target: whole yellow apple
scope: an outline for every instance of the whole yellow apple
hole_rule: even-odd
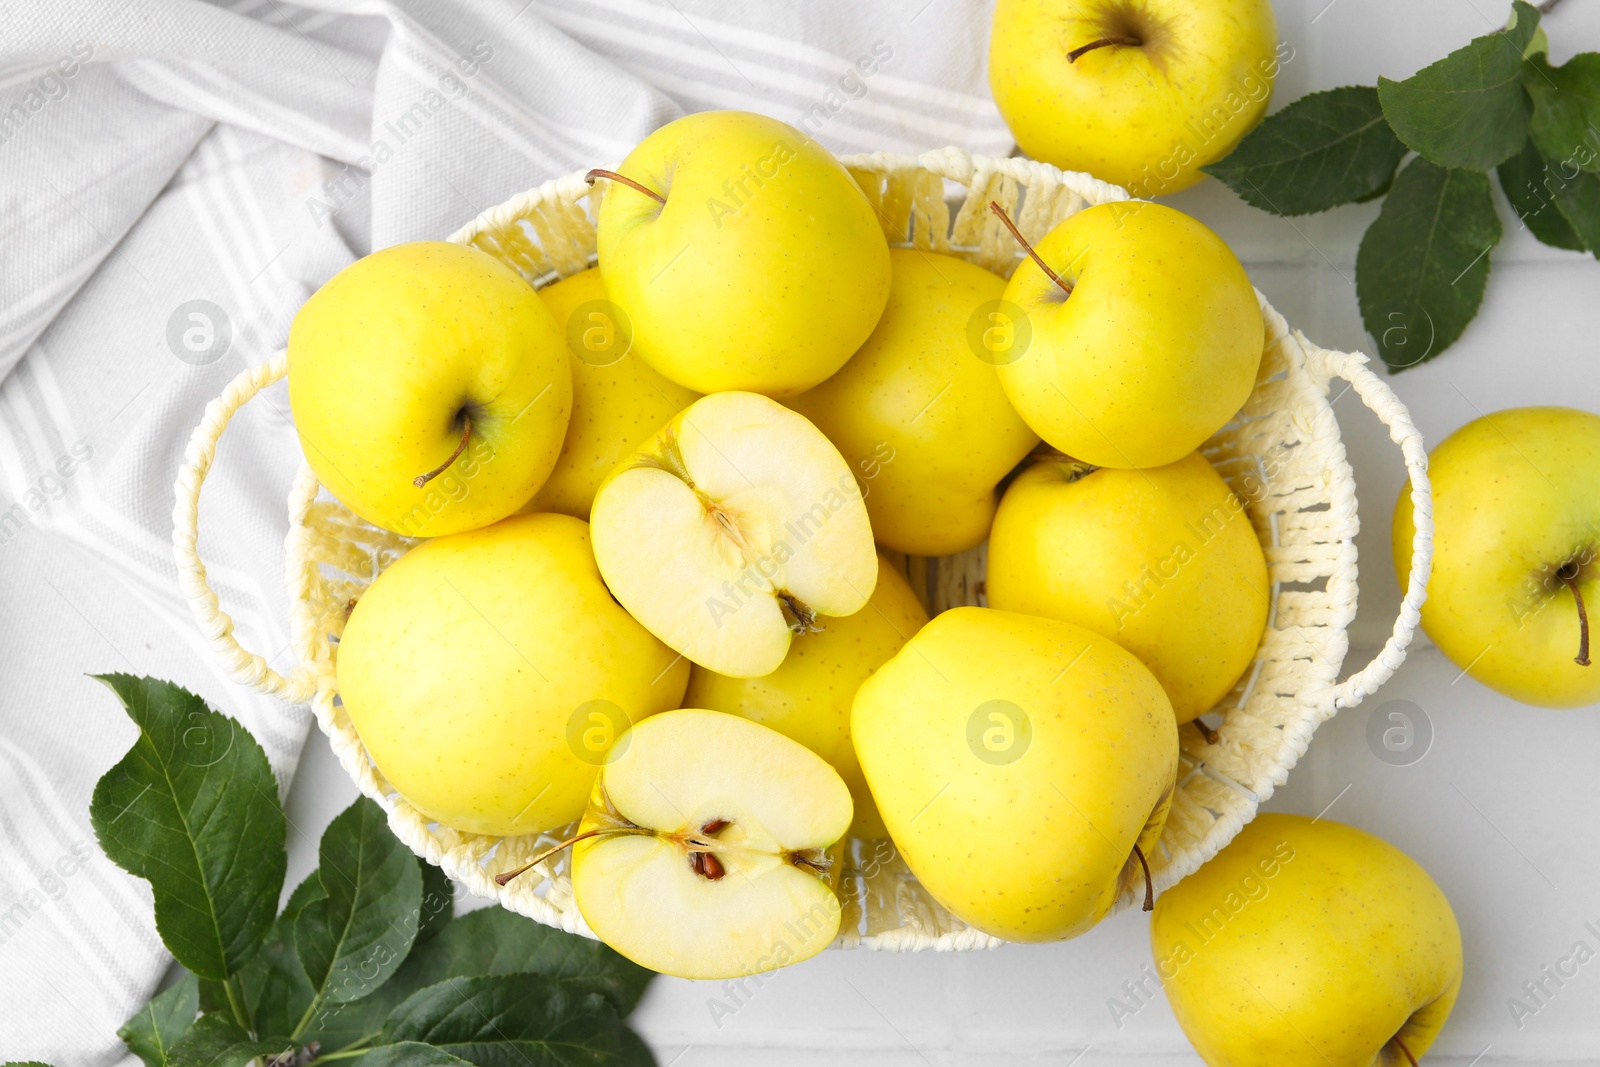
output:
[[[559,458],[541,490],[522,508],[523,512],[555,511],[587,520],[596,489],[615,466],[700,395],[661,376],[632,351],[632,325],[626,310],[608,299],[598,268],[591,268],[538,291],[565,335],[571,358],[573,393],[571,417]]]
[[[1270,0],[998,0],[994,11],[989,56],[989,84],[998,107],[1022,149],[1031,156],[1067,170],[1087,172],[1142,197],[1162,195],[1188,187],[1203,176],[1199,168],[1224,157],[1264,115],[1280,61]]]
[[[1007,489],[990,534],[986,585],[989,607],[1075,622],[1113,640],[1137,656],[1161,680],[1180,724],[1213,709],[1250,665],[1262,640],[1270,604],[1270,583],[1262,548],[1243,505],[1202,455],[1193,453],[1174,464],[1140,471],[1091,468],[1069,461],[1043,460],[1026,469]]]
[[[1576,707],[1600,702],[1600,670],[1589,664],[1589,614],[1600,600],[1600,415],[1562,407],[1528,407],[1492,413],[1467,424],[1443,440],[1430,455],[1435,530],[1433,568],[1422,613],[1422,628],[1456,665],[1484,684],[1521,702],[1548,707]],[[1395,508],[1392,541],[1396,570],[1403,587],[1410,568],[1415,529],[1410,494],[1402,493]]]
[[[1204,225],[1176,210],[1152,203],[1115,202],[1080,210],[1049,232],[1034,251],[1061,279],[1052,279],[1030,258],[1021,262],[1005,289],[1005,299],[1027,318],[1026,340],[997,363],[1002,386],[1018,413],[1046,442],[1073,458],[1099,467],[1146,468],[1177,462],[1235,417],[1253,389],[1263,352],[1265,331],[1257,297],[1242,266],[1225,243]]]
[[[767,676],[735,679],[696,665],[691,670],[684,706],[728,712],[756,721],[802,744],[832,765],[850,789],[856,812],[851,832],[860,837],[882,838],[888,833],[870,797],[850,736],[851,705],[861,683],[894,654],[929,620],[926,611],[906,580],[889,560],[880,558],[877,584],[866,608],[842,618],[818,617],[820,631],[794,643],[781,665]]]
[[[946,556],[975,547],[986,537],[997,505],[996,485],[1039,441],[1008,402],[993,367],[970,340],[971,324],[1000,301],[1006,282],[992,273],[951,255],[897,248],[890,250],[891,286],[883,317],[861,348],[826,382],[786,402],[817,425],[849,460],[865,486],[866,505],[877,542],[904,554]]]
[[[1286,1064],[1324,1064],[1330,1067],[1398,1066],[1422,1059],[1444,1025],[1459,992],[1463,970],[1462,937],[1449,901],[1423,868],[1389,843],[1350,826],[1293,815],[1263,814],[1250,823],[1217,856],[1158,898],[1150,926],[1156,969],[1178,1021],[1206,1064],[1216,1067],[1281,1067]]]
[[[378,769],[412,805],[440,823],[463,831],[510,836],[557,828],[578,819],[610,745],[632,722],[679,705],[689,668],[611,599],[591,554],[587,523],[561,514],[513,516],[483,529],[427,540],[388,567],[357,601],[337,649],[337,683],[345,708]]]
[[[890,271],[886,239],[874,209],[847,170],[813,139],[775,119],[736,110],[689,114],[658,129],[638,145],[614,172],[646,190],[610,178],[597,217],[599,263],[608,293],[632,317],[637,354],[666,377],[697,392],[752,391],[779,398],[801,392],[833,374],[872,332],[887,299]]]
[[[415,242],[382,249],[341,270],[306,301],[292,323],[288,344],[289,400],[304,454],[319,481],[362,519],[400,534],[429,537],[478,528],[511,514],[538,490],[556,463],[572,404],[572,379],[561,331],[532,288],[510,267],[478,249],[444,242]]]
[[[1070,623],[975,607],[959,607],[938,615],[859,688],[853,705],[852,734],[862,770],[892,839],[920,883],[955,916],[994,937],[1033,942],[1065,939],[1084,933],[1107,914],[1121,893],[1143,881],[1142,865],[1159,838],[1174,792],[1178,762],[1177,730],[1169,701],[1156,678],[1129,653],[1104,637]]]

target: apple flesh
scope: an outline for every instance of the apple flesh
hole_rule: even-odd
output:
[[[840,902],[833,889],[833,846],[844,836],[853,816],[849,790],[830,766],[800,744],[750,720],[710,710],[684,708],[639,723],[617,743],[600,774],[574,844],[572,879],[574,898],[586,922],[601,940],[642,967],[689,979],[723,979],[765,972],[812,957],[835,940],[841,919]]]
[[[382,249],[341,270],[306,301],[291,325],[288,347],[289,400],[304,454],[321,484],[369,523],[409,536],[429,537],[479,528],[513,513],[539,489],[557,461],[572,405],[572,380],[562,333],[532,288],[510,267],[478,249],[444,242],[415,242]]]
[[[473,833],[512,836],[568,825],[580,816],[608,744],[632,722],[679,705],[689,669],[610,598],[592,558],[587,524],[565,515],[514,516],[486,528],[427,540],[386,568],[357,601],[338,644],[337,681],[343,704],[379,771],[414,807],[448,827]]]
[[[595,559],[613,595],[641,623],[674,650],[707,669],[739,678],[769,674],[783,662],[793,638],[813,631],[817,615],[848,616],[866,606],[877,579],[877,557],[859,485],[836,448],[808,420],[759,394],[726,391],[704,397],[671,421],[600,486],[592,510]]]
[[[1566,407],[1530,407],[1496,412],[1468,423],[1440,443],[1430,455],[1435,527],[1433,567],[1422,612],[1422,628],[1455,664],[1482,683],[1517,700],[1545,707],[1578,707],[1600,702],[1600,667],[1578,662],[1591,660],[1591,615],[1600,605],[1600,416]],[[1409,572],[1415,531],[1410,494],[1402,492],[1395,509],[1392,544],[1396,569],[1403,587]]]
[[[1349,826],[1293,815],[1262,814],[1212,860],[1159,897],[1151,922],[1151,943],[1157,971],[1177,1019],[1203,1060],[1214,1067],[1280,1067],[1285,1064],[1403,1065],[1423,1058],[1455,1005],[1464,970],[1461,934],[1449,901],[1421,866],[1387,842]]]
[[[887,241],[874,209],[847,170],[814,140],[780,121],[746,112],[712,111],[691,114],[657,129],[628,155],[608,182],[597,217],[599,263],[608,292],[632,316],[639,356],[666,377],[695,392],[752,391],[776,397],[802,392],[833,374],[871,332],[887,300],[890,273]]]

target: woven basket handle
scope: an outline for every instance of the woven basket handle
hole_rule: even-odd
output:
[[[1331,352],[1317,347],[1296,333],[1312,367],[1327,377],[1345,378],[1363,402],[1389,430],[1391,439],[1400,447],[1410,482],[1415,528],[1409,577],[1400,610],[1392,631],[1382,650],[1366,666],[1333,688],[1333,706],[1338,709],[1354,707],[1383,684],[1398,670],[1417,629],[1431,571],[1433,543],[1432,495],[1425,444],[1408,411],[1392,390],[1366,366],[1368,357],[1358,353]]]
[[[175,484],[173,545],[180,585],[200,627],[221,664],[233,680],[291,703],[306,703],[315,693],[317,685],[313,671],[303,666],[284,676],[269,667],[264,658],[245,649],[234,636],[232,618],[221,609],[197,550],[197,528],[200,490],[213,464],[217,443],[236,411],[265,388],[282,379],[287,371],[287,351],[279,351],[272,360],[239,373],[219,397],[208,403],[203,419],[190,438]]]

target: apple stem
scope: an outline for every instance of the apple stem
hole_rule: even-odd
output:
[[[1145,898],[1142,909],[1145,913],[1153,910],[1154,903],[1153,890],[1153,883],[1148,863],[1144,854],[1139,846],[1135,844],[1132,851],[1138,859],[1143,872],[1145,884]]]
[[[1137,46],[1143,43],[1140,39],[1134,37],[1120,36],[1108,36],[1089,43],[1071,51],[1067,55],[1069,62],[1073,63],[1084,54],[1102,47],[1122,45]]]
[[[640,183],[617,172],[596,168],[587,172],[585,176],[586,183],[592,186],[597,178],[604,178],[621,183],[653,199],[663,205],[667,204],[665,197]]]
[[[612,836],[648,834],[653,832],[640,827],[599,827],[563,841],[542,852],[533,859],[517,869],[493,876],[497,885],[503,886],[541,862],[581,841],[600,836]]]
[[[1404,1055],[1411,1067],[1418,1067],[1418,1061],[1400,1037],[1397,1035],[1392,1039]]]
[[[1073,288],[1068,284],[1042,260],[1030,243],[1025,239],[1004,210],[997,202],[991,201],[989,205],[991,211],[999,218],[1015,239],[1045,274],[1070,297]]]
[[[459,443],[448,459],[431,471],[423,475],[417,476],[413,481],[414,486],[420,489],[425,487],[427,483],[447,470],[466,448],[471,434],[472,428],[470,417],[463,414],[463,420],[465,428]]]
[[[1208,744],[1215,745],[1219,742],[1220,736],[1218,732],[1210,727],[1200,719],[1196,718],[1193,723],[1205,739]]]
[[[1557,577],[1565,583],[1572,593],[1577,607],[1580,629],[1580,640],[1578,653],[1574,660],[1578,665],[1586,667],[1591,665],[1590,654],[1590,630],[1586,606],[1581,593],[1579,582],[1580,567],[1576,561],[1570,561],[1557,571]]]

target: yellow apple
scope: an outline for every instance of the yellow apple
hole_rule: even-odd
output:
[[[592,557],[587,523],[565,515],[544,514],[508,518],[486,528],[428,540],[398,559],[360,596],[337,647],[337,683],[344,704],[377,768],[414,807],[447,826],[477,834],[518,835],[564,826],[579,817],[610,744],[633,722],[679,705],[689,667],[639,625],[609,595]]]
[[[1106,638],[1070,623],[975,607],[959,607],[938,615],[860,687],[853,706],[852,735],[865,777],[892,839],[923,886],[955,916],[991,935],[1015,941],[1056,941],[1084,933],[1106,915],[1122,891],[1143,882],[1142,864],[1158,840],[1173,795],[1178,764],[1177,732],[1171,706],[1158,681],[1137,659]]]
[[[851,704],[861,683],[905,644],[928,620],[927,613],[908,583],[888,560],[880,558],[877,583],[867,607],[843,618],[817,618],[821,631],[794,643],[782,664],[774,672],[757,678],[734,678],[693,666],[683,704],[736,714],[760,723],[806,746],[833,765],[850,789],[856,811],[852,831],[856,836],[878,838],[888,833],[870,798],[850,736]]]
[[[1422,628],[1453,662],[1482,683],[1517,700],[1538,706],[1573,707],[1600,702],[1600,669],[1589,664],[1589,615],[1600,601],[1600,415],[1561,407],[1530,407],[1497,412],[1470,422],[1442,441],[1430,455],[1435,530],[1433,568],[1422,613]],[[1409,573],[1415,529],[1409,492],[1402,492],[1395,509],[1392,541],[1396,570],[1403,587]]]
[[[1328,1067],[1401,1067],[1424,1057],[1454,1006],[1462,979],[1463,953],[1460,931],[1448,900],[1422,867],[1387,842],[1350,826],[1293,815],[1263,814],[1248,825],[1216,857],[1160,897],[1152,917],[1151,938],[1157,971],[1178,1021],[1206,1064],[1216,1067],[1281,1067],[1286,1064],[1322,1064]]]
[[[573,390],[572,412],[561,453],[542,489],[521,509],[525,512],[555,511],[587,520],[596,489],[615,465],[645,442],[653,433],[700,396],[662,376],[632,352],[632,320],[621,307],[608,299],[598,269],[591,268],[538,291],[565,335],[571,359]]]
[[[609,179],[597,218],[599,262],[608,293],[633,318],[635,350],[648,364],[673,381],[701,393],[736,390],[781,397],[801,392],[833,374],[870,334],[887,300],[890,271],[886,238],[875,211],[844,166],[812,139],[780,121],[746,112],[714,111],[690,114],[656,130],[629,154],[616,172],[649,192]]]
[[[1203,176],[1198,168],[1224,157],[1264,114],[1280,62],[1270,0],[998,0],[994,11],[989,56],[989,81],[996,104],[1025,153],[1066,170],[1085,171],[1146,198],[1187,188]]]
[[[478,249],[442,242],[415,242],[382,249],[343,269],[307,300],[292,322],[288,345],[289,399],[303,451],[319,482],[366,521],[407,536],[433,536],[478,528],[511,514],[539,489],[557,461],[572,406],[572,380],[561,330],[531,287],[510,267]]]
[[[1064,220],[1034,250],[1070,290],[1070,296],[1030,258],[1020,263],[1005,291],[1005,299],[1025,316],[1027,341],[997,363],[1001,384],[1018,413],[1046,442],[1073,458],[1099,467],[1142,468],[1173,464],[1198,447],[1235,416],[1252,391],[1263,352],[1264,326],[1256,295],[1242,266],[1226,245],[1204,225],[1176,210],[1152,203],[1120,202],[1091,207]]]
[[[1190,721],[1217,705],[1252,662],[1263,637],[1270,603],[1270,583],[1261,545],[1241,502],[1202,455],[1194,453],[1176,463],[1139,472],[1090,467],[1066,461],[1040,461],[1021,474],[1007,489],[990,534],[986,585],[989,607],[1075,622],[1113,640],[1139,657],[1164,685],[1179,723]]]
[[[986,537],[997,503],[996,485],[1039,441],[1013,409],[983,348],[972,341],[974,320],[983,325],[1005,291],[1005,280],[960,258],[898,247],[890,251],[892,273],[889,300],[877,327],[844,367],[822,384],[786,402],[817,425],[849,460],[864,484],[866,504],[877,542],[897,551],[922,556],[949,555],[972,548]]]

